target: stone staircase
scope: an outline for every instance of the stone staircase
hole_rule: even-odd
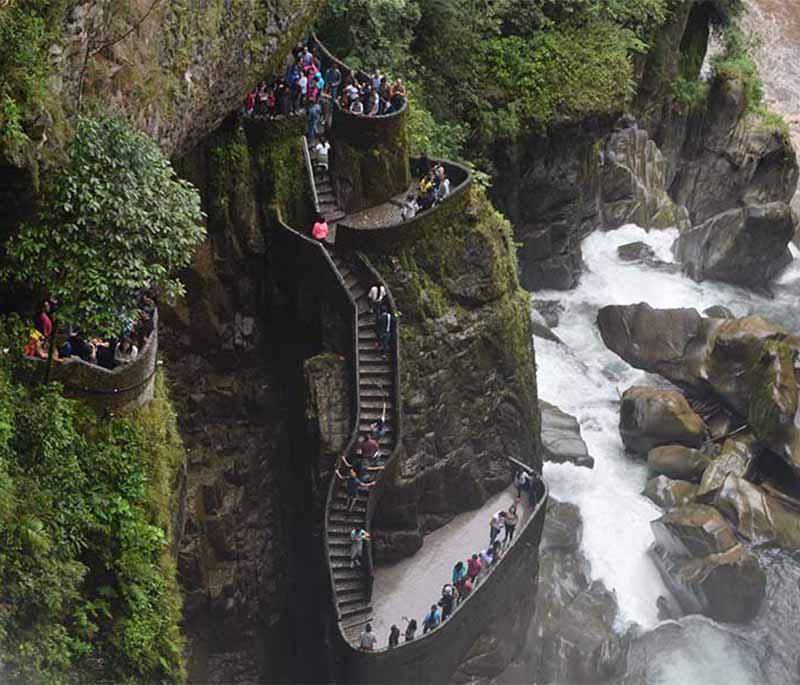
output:
[[[396,372],[396,356],[392,353],[384,357],[379,350],[374,318],[367,296],[370,287],[376,283],[376,279],[359,257],[339,255],[333,248],[328,248],[333,262],[357,306],[357,373],[360,410],[356,420],[358,436],[367,436],[371,425],[383,415],[385,407],[387,432],[378,439],[383,462],[392,454],[396,445],[396,428],[392,417],[399,415],[398,408],[399,394],[395,386]],[[372,585],[371,576],[366,569],[353,569],[350,565],[350,533],[357,526],[369,530],[367,510],[368,502],[374,491],[359,494],[352,512],[347,511],[346,482],[337,479],[333,485],[327,513],[327,542],[335,602],[343,634],[352,641],[356,640],[363,627],[372,617],[371,594]],[[371,471],[374,481],[383,475],[382,471]]]

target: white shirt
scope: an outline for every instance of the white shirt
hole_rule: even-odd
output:
[[[504,517],[501,517],[502,511],[498,511],[491,519],[491,527],[498,529],[502,528],[503,524]]]
[[[384,286],[375,285],[370,288],[368,296],[372,302],[380,302],[385,298],[386,294],[386,290]]]
[[[304,75],[299,79],[298,83],[302,94],[305,95],[307,94],[308,78]]]

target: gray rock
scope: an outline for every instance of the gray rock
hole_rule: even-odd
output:
[[[547,300],[536,297],[533,300],[533,308],[541,314],[549,328],[554,328],[559,325],[560,317],[564,310],[563,304],[557,300]]]
[[[703,315],[709,318],[728,319],[732,319],[736,318],[732,311],[729,308],[722,305],[714,305],[703,310]]]
[[[766,586],[766,575],[756,556],[749,552],[741,545],[736,545],[727,551],[694,559],[683,559],[664,556],[658,548],[652,548],[651,553],[665,582],[686,613],[700,613],[720,622],[747,623],[757,615],[765,596]]]
[[[709,506],[698,504],[690,504],[671,510],[650,524],[654,534],[656,547],[665,555],[675,558],[693,557],[698,558],[727,551],[737,544],[732,527],[717,510]]]
[[[620,433],[626,448],[634,453],[645,455],[656,446],[677,444],[696,447],[703,442],[706,429],[701,418],[692,411],[684,397],[676,391],[664,390],[635,386],[625,391],[622,399],[620,415]]]
[[[764,205],[750,206],[741,209],[733,209],[713,217],[704,223],[682,233],[673,246],[674,255],[681,262],[686,273],[696,281],[711,279],[762,289],[792,260],[787,247],[794,233],[795,224],[790,206],[782,201]]]
[[[713,460],[704,473],[696,496],[706,501],[712,501],[718,491],[722,486],[726,478],[730,474],[741,477],[745,476],[756,453],[755,441],[752,435],[740,434],[741,435],[726,440],[719,455]]]
[[[620,245],[617,249],[617,254],[622,261],[630,262],[643,261],[655,258],[655,252],[649,245],[640,241]]]
[[[531,317],[531,321],[533,333],[534,336],[562,344],[564,343],[555,333],[551,331],[543,316],[538,311],[533,310]]]
[[[660,475],[648,480],[644,492],[645,495],[658,506],[666,510],[670,510],[692,502],[697,490],[697,485],[684,481],[671,479],[664,475]]]
[[[653,449],[648,453],[647,458],[648,467],[653,473],[663,475],[673,479],[699,482],[710,463],[709,458],[698,450],[679,445],[668,445]]]
[[[594,459],[589,454],[585,442],[581,439],[580,427],[576,419],[570,415],[562,411],[557,407],[541,400],[541,430],[542,444],[545,460],[556,463],[571,463],[593,469]]]

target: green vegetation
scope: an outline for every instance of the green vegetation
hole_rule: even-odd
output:
[[[413,102],[414,150],[451,156],[460,148],[469,150],[471,158],[480,160],[495,141],[515,136],[522,127],[543,129],[558,121],[620,112],[634,89],[633,55],[646,49],[649,36],[668,18],[670,0],[499,0],[488,5],[480,0],[383,0],[379,2],[331,0],[317,25],[321,37],[332,50],[357,66],[379,66],[406,78]]]
[[[752,55],[757,46],[756,39],[746,35],[739,27],[734,25],[725,31],[724,51],[712,59],[712,65],[716,79],[737,84],[741,87],[745,102],[745,109],[752,115],[751,119],[759,126],[774,131],[788,139],[789,135],[789,127],[784,118],[769,109],[764,102],[764,90],[757,66]]]
[[[37,118],[48,108],[53,95],[48,92],[47,80],[49,70],[48,51],[50,46],[58,41],[52,28],[62,13],[62,2],[49,3],[42,0],[22,0],[0,9],[0,148],[5,148],[12,152],[24,145]],[[49,107],[52,116],[56,113],[55,108]]]
[[[689,80],[682,78],[678,78],[672,85],[672,93],[675,101],[679,106],[688,111],[694,111],[704,106],[709,92],[709,85],[707,81],[701,80]]]
[[[7,260],[2,277],[49,293],[59,301],[61,319],[83,328],[104,333],[118,331],[135,314],[135,292],[145,286],[161,287],[168,298],[182,294],[182,285],[172,274],[189,263],[194,249],[205,235],[199,197],[192,185],[178,178],[154,141],[130,127],[122,118],[99,116],[78,118],[69,163],[55,174],[38,223],[26,225],[6,244]]]
[[[146,407],[124,417],[103,421],[82,403],[65,399],[56,384],[31,389],[14,381],[8,355],[0,359],[0,659],[3,681],[12,684],[76,682],[77,677],[120,683],[182,682],[180,604],[174,565],[168,551],[172,494],[184,455],[162,379],[158,378],[156,398]],[[17,349],[5,326],[2,343]]]

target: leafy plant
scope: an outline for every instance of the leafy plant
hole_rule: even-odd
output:
[[[55,174],[38,223],[26,225],[6,244],[7,260],[1,276],[51,294],[60,301],[60,316],[73,324],[97,332],[117,332],[133,314],[135,292],[145,286],[160,287],[169,298],[182,294],[182,286],[173,274],[189,263],[195,247],[204,238],[199,196],[191,184],[177,178],[171,166],[153,140],[129,126],[122,118],[108,116],[82,117],[78,118],[69,163]]]

